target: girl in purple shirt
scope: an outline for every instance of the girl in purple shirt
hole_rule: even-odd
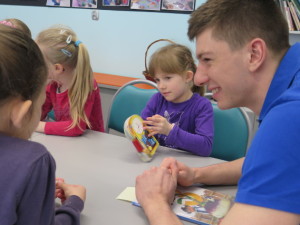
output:
[[[202,156],[210,156],[212,149],[214,129],[213,118],[213,109],[209,100],[203,97],[204,87],[198,87],[194,86],[193,81],[194,75],[196,71],[196,66],[191,52],[187,47],[177,44],[172,43],[160,49],[153,54],[149,63],[149,75],[154,79],[157,84],[159,92],[151,98],[142,112],[141,116],[144,120],[144,126],[149,132],[150,136],[154,135],[159,140],[160,145],[183,150]]]

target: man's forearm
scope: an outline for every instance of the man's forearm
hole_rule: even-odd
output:
[[[209,185],[233,185],[237,184],[238,180],[240,179],[241,175],[242,166],[245,158],[241,158],[230,162],[221,163],[199,168],[194,168],[195,172],[194,183],[201,183]]]

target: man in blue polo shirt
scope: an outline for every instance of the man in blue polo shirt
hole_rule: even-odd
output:
[[[211,185],[224,184],[238,184],[236,202],[222,222],[221,225],[300,225],[300,219],[300,123],[300,44],[289,46],[289,34],[287,24],[274,0],[208,0],[191,15],[188,33],[190,40],[196,38],[196,53],[199,63],[195,77],[195,84],[206,84],[220,108],[225,109],[236,107],[248,107],[258,115],[260,126],[245,158],[201,168],[191,168],[171,158],[165,159],[160,166],[149,170],[136,178],[136,195],[146,214],[151,224],[160,225],[181,224],[180,220],[173,214],[169,204],[172,200],[177,183],[184,186],[200,183]]]

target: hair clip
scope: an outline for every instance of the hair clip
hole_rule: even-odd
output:
[[[14,28],[16,28],[15,24],[14,26],[10,21],[2,20],[4,21],[0,21],[0,25],[1,24]]]
[[[71,43],[72,39],[72,35],[69,35],[66,40],[66,43],[69,44]]]
[[[72,57],[72,53],[65,49],[61,49],[61,53],[62,51],[66,56],[71,57]]]
[[[79,45],[79,44],[83,43],[79,40],[77,40],[74,44],[77,48]]]

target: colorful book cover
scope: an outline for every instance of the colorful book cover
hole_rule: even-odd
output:
[[[174,200],[172,206],[173,211],[180,219],[202,225],[219,225],[224,217],[232,206],[234,202],[234,197],[230,195],[225,194],[207,189],[199,187],[178,187],[176,191]],[[127,187],[116,199],[133,202],[131,203],[136,206],[140,206],[136,199],[135,194],[135,187]]]
[[[143,128],[143,119],[138,115],[132,115],[125,121],[124,126],[124,131],[125,135],[133,144],[136,149],[138,154],[142,160],[146,162],[150,161],[153,157],[156,151],[159,144],[155,137],[153,136],[149,137],[148,134],[149,132]]]
[[[187,188],[183,187],[176,190],[175,198],[172,206],[174,213],[182,219],[187,221],[192,222],[203,225],[218,225],[227,213],[233,204],[234,200],[234,197],[229,195],[198,187],[191,187]]]

